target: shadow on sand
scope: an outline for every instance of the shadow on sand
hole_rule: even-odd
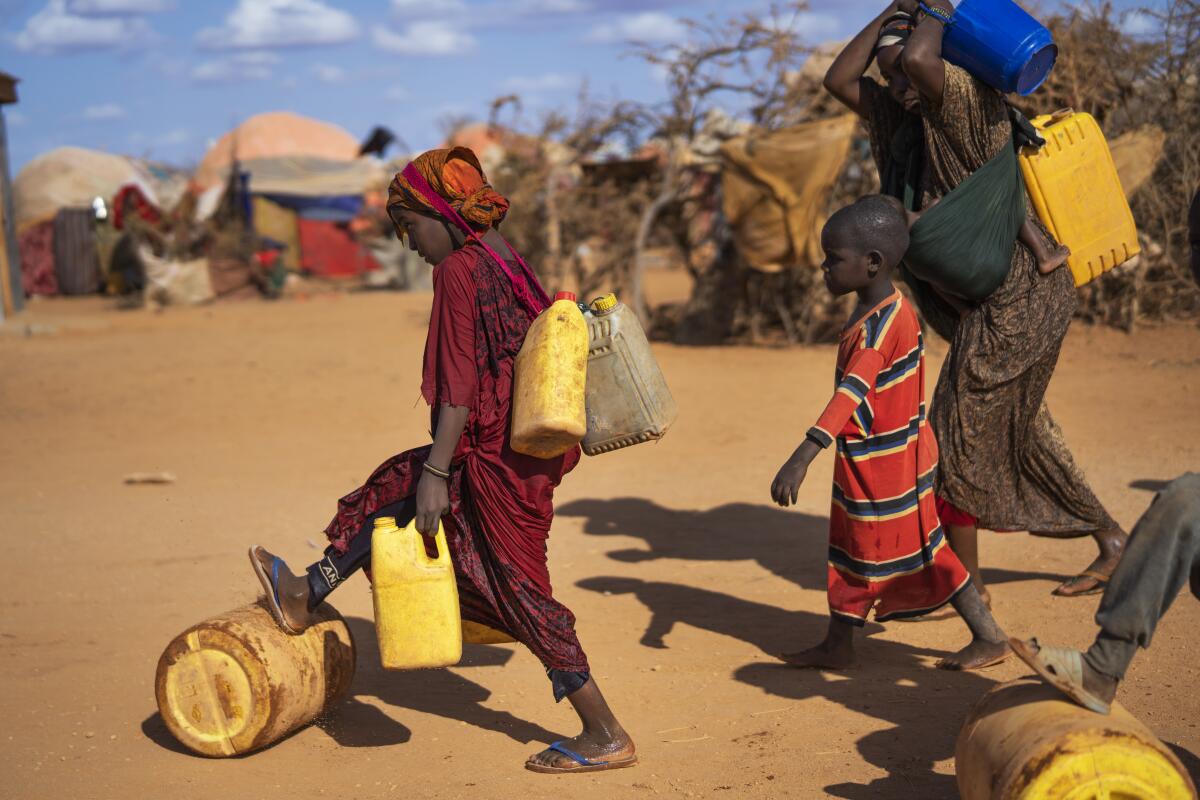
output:
[[[556,517],[584,517],[583,532],[595,536],[623,536],[643,539],[647,548],[628,548],[609,551],[608,557],[624,563],[640,563],[665,558],[715,562],[749,560],[757,563],[769,572],[807,589],[822,591],[826,589],[826,562],[824,557],[829,518],[759,504],[732,503],[701,511],[669,509],[643,498],[627,497],[610,499],[584,499],[565,504],[556,510]],[[1026,580],[1050,580],[1059,582],[1071,576],[1032,570],[984,569],[984,578],[989,583],[1005,583]]]

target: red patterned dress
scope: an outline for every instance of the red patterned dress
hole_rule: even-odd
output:
[[[836,444],[828,565],[828,600],[832,615],[861,626],[874,607],[877,621],[925,614],[945,604],[968,585],[969,575],[948,546],[938,519],[933,488],[937,465],[937,444],[926,419],[924,399],[924,352],[920,326],[911,305],[897,291],[843,333],[839,346],[835,395],[808,436],[824,447]]]
[[[470,415],[452,461],[448,485],[451,507],[443,522],[455,569],[463,618],[506,632],[529,648],[549,670],[587,674],[589,665],[574,630],[575,616],[553,597],[547,566],[546,544],[553,516],[553,490],[579,460],[578,447],[555,459],[540,459],[515,453],[508,445],[514,362],[534,315],[517,301],[510,279],[481,247],[471,242],[435,267],[433,305],[424,358],[422,394],[431,407],[435,431],[439,409],[445,404],[468,407]],[[370,534],[368,521],[375,512],[414,495],[430,445],[396,455],[376,469],[364,485],[340,500],[337,514],[325,531],[334,549],[345,554],[355,536]]]

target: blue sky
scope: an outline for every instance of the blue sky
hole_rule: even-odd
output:
[[[661,83],[649,66],[627,55],[632,38],[666,46],[685,34],[678,17],[730,16],[770,5],[766,0],[265,0],[0,0],[0,68],[19,77],[20,104],[5,107],[13,173],[34,156],[61,145],[77,145],[189,165],[198,161],[211,141],[251,114],[286,109],[338,123],[360,138],[376,123],[393,128],[414,150],[438,144],[441,120],[449,116],[484,116],[491,98],[515,92],[523,96],[527,112],[571,107],[583,80],[595,96],[653,100],[662,95]],[[797,23],[813,43],[852,34],[882,6],[880,0],[815,0]],[[1119,0],[1118,7],[1132,8],[1135,0]]]

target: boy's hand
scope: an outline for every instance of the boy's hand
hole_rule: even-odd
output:
[[[820,449],[813,441],[806,439],[780,469],[771,485],[771,497],[780,506],[785,508],[797,502],[799,489],[805,479],[809,465]]]

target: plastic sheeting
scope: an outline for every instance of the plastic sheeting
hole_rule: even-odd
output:
[[[344,227],[335,223],[301,218],[298,222],[301,251],[301,270],[319,277],[338,278],[358,276],[366,272],[380,269],[379,265],[366,249],[356,241]]]
[[[738,138],[727,143],[720,149],[725,165],[723,172],[723,210],[732,228],[735,244],[753,269],[770,273],[801,265],[815,266],[821,262],[820,233],[825,221],[829,195],[846,159],[857,123],[855,115],[844,116],[802,124],[763,135]]]

